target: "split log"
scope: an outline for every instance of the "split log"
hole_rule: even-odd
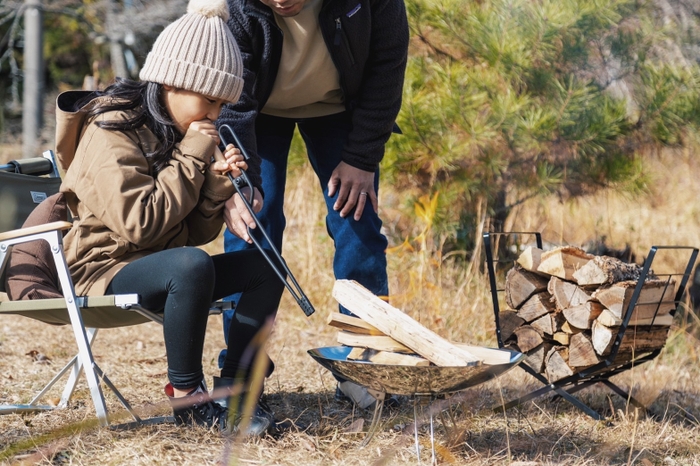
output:
[[[549,292],[554,300],[557,309],[561,310],[577,306],[586,302],[591,298],[591,296],[575,284],[553,276],[550,280],[547,288]]]
[[[570,340],[568,365],[573,368],[582,368],[589,367],[596,364],[600,361],[594,350],[590,337],[583,333],[579,333],[571,336]]]
[[[517,345],[521,352],[526,353],[544,342],[541,334],[534,328],[528,325],[524,325],[515,330],[515,334],[517,339]]]
[[[570,342],[570,334],[569,334],[565,332],[555,332],[553,335],[552,339],[559,344],[564,346],[568,346]]]
[[[353,348],[347,358],[349,360],[355,360],[371,362],[375,364],[406,366],[426,366],[431,365],[429,361],[418,356],[382,351],[366,348]]]
[[[576,247],[567,246],[558,248],[550,251],[546,251],[541,254],[541,261],[536,271],[544,273],[569,281],[573,280],[573,273],[582,267],[594,257],[581,249]]]
[[[412,350],[419,355],[440,366],[465,366],[478,364],[481,360],[467,351],[456,346],[420,324],[400,310],[385,302],[358,283],[350,280],[336,280],[333,290],[333,295],[337,301],[347,309],[379,330]]]
[[[547,288],[548,279],[528,271],[517,265],[508,271],[506,278],[505,295],[505,299],[507,304],[510,308],[517,309],[534,294],[546,290]]]
[[[631,318],[628,324],[630,326],[638,326],[648,325],[659,326],[672,326],[674,318],[671,314],[665,314],[663,315],[657,315],[656,318],[644,318],[646,319]],[[614,315],[609,309],[604,309],[596,319],[599,323],[608,327],[614,327],[619,326],[623,323],[623,319]]]
[[[580,286],[593,285],[603,285],[630,280],[637,281],[640,277],[643,268],[636,264],[626,263],[617,258],[606,256],[595,256],[588,262],[572,274],[574,279]]]
[[[339,331],[337,334],[337,342],[342,345],[356,347],[362,347],[382,351],[402,353],[410,354],[414,351],[390,337],[385,335],[381,336],[369,335],[365,335],[344,331]]]
[[[327,321],[328,325],[351,332],[367,335],[384,335],[383,333],[360,318],[347,315],[337,312],[330,312]]]
[[[618,354],[636,353],[638,354],[655,350],[661,348],[665,345],[668,333],[669,327],[628,327],[621,341]],[[612,350],[614,342],[619,332],[619,327],[607,327],[595,321],[592,327],[592,335],[591,340],[596,353],[601,356],[607,356]]]
[[[551,314],[550,315],[552,318],[552,322],[554,334],[555,333],[564,331],[562,329],[563,325],[567,323],[566,319],[563,314],[563,313],[559,311]]]
[[[592,301],[588,301],[579,305],[565,309],[562,312],[568,323],[572,326],[581,329],[591,329],[591,324],[602,312],[604,308],[600,303]]]
[[[541,257],[543,250],[536,247],[530,246],[525,249],[520,255],[516,262],[526,270],[537,273],[537,269],[541,261]]]
[[[525,323],[525,322],[522,318],[518,317],[516,312],[512,310],[507,310],[499,312],[499,325],[501,334],[501,338],[504,342],[510,339],[516,329]]]
[[[548,335],[550,336],[554,334],[555,325],[553,321],[553,317],[552,314],[546,314],[535,320],[530,323],[531,326],[539,331],[544,335]]]
[[[554,346],[545,357],[545,374],[549,382],[554,382],[574,374],[573,370],[569,366],[567,362],[569,358],[568,347],[560,346]]]
[[[535,348],[526,353],[526,356],[523,362],[529,366],[538,373],[542,373],[544,369],[545,356],[547,355],[551,348],[552,344],[544,342]]]
[[[675,282],[668,283],[663,280],[652,280],[644,283],[631,318],[636,319],[646,319],[651,318],[655,315],[664,315],[676,308],[675,297]],[[629,306],[637,282],[627,281],[616,283],[609,287],[599,289],[593,293],[593,298],[600,302],[616,317],[622,319]]]
[[[565,333],[571,335],[579,333],[583,331],[584,331],[584,329],[572,326],[568,321],[565,321],[561,326],[561,330]]]
[[[555,311],[556,309],[554,305],[551,301],[549,293],[545,291],[534,294],[526,301],[525,301],[517,311],[517,315],[525,321],[530,322],[544,315]]]

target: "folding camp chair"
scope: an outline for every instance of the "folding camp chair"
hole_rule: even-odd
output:
[[[0,314],[18,314],[53,324],[66,324],[71,326],[79,351],[27,405],[0,405],[0,414],[50,410],[67,406],[80,375],[84,371],[99,423],[104,427],[110,423],[100,380],[108,387],[139,424],[144,423],[163,422],[166,418],[141,419],[94,360],[91,348],[98,328],[109,328],[132,325],[153,321],[162,324],[162,315],[140,306],[139,296],[134,294],[81,297],[76,295],[63,251],[62,243],[63,231],[69,229],[72,224],[67,221],[59,221],[22,228],[18,228],[41,201],[50,201],[57,196],[60,180],[52,152],[47,150],[42,158],[14,161],[7,165],[0,166],[0,204],[3,210],[0,219],[0,292],[6,292],[6,274],[12,247],[36,241],[44,241],[48,248],[61,290],[54,293],[62,297],[8,301],[0,301]],[[68,379],[57,407],[38,404],[42,397],[67,373]],[[230,308],[231,303],[218,302],[213,305],[210,314],[215,314]]]
[[[551,382],[542,374],[528,365],[527,361],[519,366],[535,378],[543,386],[519,398],[511,401],[498,409],[508,409],[544,395],[552,393],[561,397],[596,420],[605,418],[601,414],[575,396],[576,392],[599,383],[603,385],[632,404],[646,411],[646,407],[609,379],[614,376],[655,358],[659,355],[663,347],[652,350],[632,354],[631,358],[617,358],[624,335],[633,336],[636,329],[652,327],[639,325],[630,325],[630,319],[638,305],[655,308],[653,320],[662,305],[672,307],[670,314],[674,315],[681,301],[698,254],[698,248],[685,246],[652,246],[646,258],[626,309],[623,309],[623,315],[618,334],[614,339],[611,352],[597,363],[574,374]],[[502,293],[505,289],[505,272],[513,266],[525,244],[533,244],[541,250],[543,246],[541,234],[537,232],[516,232],[496,233],[488,232],[483,234],[483,238],[494,313],[497,340],[499,347],[504,347],[500,318]],[[653,275],[655,279],[664,281],[665,285],[658,301],[648,302],[639,301],[645,280]],[[658,270],[652,269],[652,265],[671,268],[662,263],[672,257],[676,259],[676,263],[685,263],[684,267],[662,273]],[[666,289],[673,286],[674,281],[677,287],[673,301],[668,301]]]

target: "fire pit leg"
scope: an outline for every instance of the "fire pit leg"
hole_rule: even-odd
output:
[[[387,393],[367,388],[369,394],[373,396],[376,400],[375,405],[373,416],[367,435],[363,441],[358,448],[364,448],[370,441],[378,429],[381,416],[383,409],[384,403]]]

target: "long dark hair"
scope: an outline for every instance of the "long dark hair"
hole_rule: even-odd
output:
[[[147,153],[146,157],[150,159],[156,174],[167,165],[172,156],[173,148],[182,138],[161,100],[163,85],[147,81],[141,82],[116,77],[116,82],[108,87],[103,91],[98,91],[92,94],[83,102],[77,104],[81,106],[98,96],[109,96],[113,99],[102,99],[86,109],[89,116],[96,116],[111,111],[127,111],[134,116],[124,121],[102,121],[95,123],[101,128],[109,130],[122,131],[133,130],[145,125],[155,134],[160,143],[154,152]]]

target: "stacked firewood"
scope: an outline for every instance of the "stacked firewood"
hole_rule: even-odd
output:
[[[527,355],[525,363],[552,382],[577,373],[606,359],[612,350],[642,270],[640,266],[606,256],[593,256],[578,248],[566,247],[545,251],[531,247],[524,251],[506,277],[505,298],[508,309],[499,313],[501,336],[505,345],[516,348]],[[618,349],[615,362],[629,361],[637,355],[663,347],[673,318],[670,312],[674,309],[675,283],[660,279],[649,273]]]

